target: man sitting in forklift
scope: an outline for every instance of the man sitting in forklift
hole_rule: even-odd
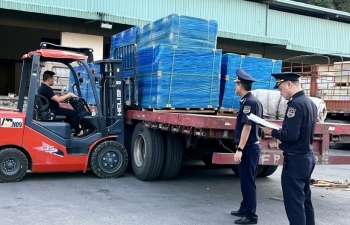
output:
[[[58,103],[64,102],[67,98],[72,97],[77,97],[74,93],[70,93],[70,92],[62,96],[55,95],[52,88],[51,87],[54,83],[54,77],[55,73],[51,71],[48,70],[43,73],[43,81],[41,85],[38,90],[38,93],[43,96],[47,98],[49,102],[49,107],[50,111],[56,115],[66,116],[67,120],[67,121],[75,131],[75,136],[79,137],[84,136],[89,132],[86,131],[81,129],[79,124],[80,120],[77,112],[73,110],[60,107]]]

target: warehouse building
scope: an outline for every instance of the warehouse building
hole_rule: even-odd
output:
[[[340,55],[347,61],[350,53],[350,43],[344,40],[350,36],[350,13],[343,12],[286,0],[254,0],[249,1],[241,0],[179,0],[175,1],[163,0],[142,1],[138,0],[102,0],[98,1],[90,0],[53,1],[47,0],[0,0],[0,71],[1,75],[0,94],[17,93],[22,63],[21,56],[26,53],[39,47],[40,42],[49,42],[66,46],[87,47],[94,48],[94,60],[109,58],[110,39],[112,35],[136,25],[141,26],[173,13],[190,16],[204,18],[218,21],[219,29],[217,43],[217,48],[223,49],[223,53],[230,52],[284,60],[294,56],[313,53],[320,54],[333,54],[330,61],[340,61]],[[327,63],[326,59],[320,62],[313,58],[308,62],[317,63]]]

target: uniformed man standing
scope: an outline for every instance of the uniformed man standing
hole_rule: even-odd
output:
[[[247,115],[251,113],[263,118],[263,108],[261,102],[250,92],[253,84],[256,80],[241,69],[236,70],[237,77],[236,80],[236,92],[241,98],[240,103],[240,107],[235,128],[235,141],[237,150],[234,157],[235,160],[238,164],[238,168],[241,186],[241,190],[243,198],[239,210],[230,212],[232,215],[242,217],[241,219],[235,220],[235,224],[257,224],[258,220],[258,216],[256,214],[256,187],[255,182],[261,148],[260,144],[261,130],[257,124],[247,119]]]
[[[311,200],[310,179],[316,162],[312,146],[317,118],[317,107],[304,93],[299,82],[299,75],[294,73],[280,73],[271,75],[277,79],[275,87],[279,89],[282,96],[287,100],[289,100],[288,105],[283,123],[282,128],[278,130],[272,130],[268,128],[262,128],[265,134],[270,134],[275,138],[281,141],[279,148],[283,151],[284,161],[282,175],[282,186],[285,208],[290,225],[315,225],[313,205]]]

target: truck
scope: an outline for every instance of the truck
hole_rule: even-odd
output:
[[[239,175],[238,168],[234,160],[236,148],[233,138],[237,119],[235,115],[223,115],[214,110],[209,111],[193,110],[165,110],[145,109],[138,107],[138,95],[137,68],[127,68],[134,71],[133,76],[126,78],[122,77],[123,59],[107,59],[93,62],[90,57],[93,50],[88,48],[75,48],[56,45],[49,43],[41,43],[40,48],[23,55],[23,68],[16,110],[3,108],[0,112],[1,127],[0,148],[0,182],[13,182],[21,180],[28,170],[34,173],[43,172],[84,171],[91,170],[100,178],[115,178],[121,176],[129,164],[136,178],[143,181],[175,179],[180,169],[183,159],[201,159],[207,166],[220,165],[229,165],[235,174]],[[71,136],[69,125],[66,121],[48,110],[47,100],[36,93],[40,83],[41,65],[49,61],[59,62],[69,69],[74,78],[74,86],[78,97],[69,99],[60,106],[74,109],[79,112],[82,126],[89,129],[89,135],[82,137]],[[314,138],[314,153],[318,164],[328,165],[343,164],[350,164],[350,156],[342,155],[329,150],[329,143],[340,138],[350,138],[350,124],[325,123],[317,123]],[[283,165],[283,156],[276,139],[264,133],[260,141],[262,149],[259,161],[258,176],[264,177],[273,174],[279,165]],[[89,81],[96,105],[87,104],[80,89],[81,85]],[[83,65],[89,80],[85,80],[74,69],[73,65]],[[96,71],[90,68],[87,63],[92,63],[100,68],[99,76],[95,76]],[[281,125],[282,120],[269,120],[269,122]],[[27,109],[22,108],[26,99]]]

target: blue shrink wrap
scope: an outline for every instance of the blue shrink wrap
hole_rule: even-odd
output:
[[[160,44],[175,45],[183,47],[193,47],[216,48],[216,44],[218,28],[218,23],[214,20],[210,20],[174,14],[168,16],[157,20],[140,28],[138,35],[137,41],[139,49],[147,47],[153,47]]]
[[[116,53],[113,51],[117,48],[134,44],[138,43],[137,42],[137,35],[139,31],[140,27],[136,26],[116,34],[111,37],[111,43],[110,54],[110,58],[116,58],[112,56]]]
[[[221,67],[222,50],[218,49],[196,48],[184,48],[175,46],[163,45],[143,49],[138,51],[138,79],[139,105],[143,108],[154,108],[158,109],[163,108],[218,108],[219,104],[220,67]]]
[[[275,82],[275,78],[271,77],[271,73],[281,72],[282,66],[282,60],[275,60],[266,58],[262,58],[250,56],[243,56],[236,54],[230,53],[222,55],[221,81],[220,90],[220,104],[221,110],[225,111],[229,111],[238,110],[240,106],[240,99],[242,98],[235,93],[235,84],[234,80],[236,77],[236,70],[241,67],[245,72],[249,74],[258,81],[253,83],[252,90],[259,89],[273,89]]]

